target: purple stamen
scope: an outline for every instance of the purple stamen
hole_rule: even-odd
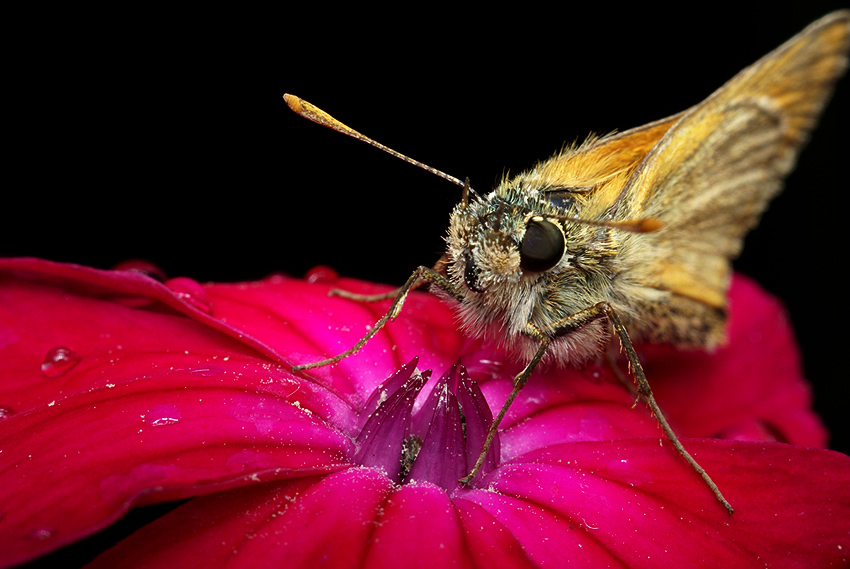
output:
[[[362,432],[367,422],[372,416],[381,404],[385,402],[391,394],[402,388],[410,379],[418,363],[418,357],[416,357],[403,366],[394,374],[373,391],[360,413],[358,430]]]
[[[447,489],[452,489],[459,486],[458,480],[466,474],[466,450],[461,413],[457,398],[449,389],[448,381],[452,369],[437,382],[426,403],[414,419],[414,423],[420,430],[416,434],[422,438],[422,447],[416,460],[412,466],[408,480],[414,481],[428,481]]]
[[[477,383],[471,380],[464,366],[460,366],[458,372],[456,394],[461,409],[464,415],[466,443],[466,473],[470,472],[477,460],[493,420],[493,415]],[[477,477],[472,481],[472,485],[489,472],[495,469],[499,462],[500,455],[500,440],[498,432],[493,440]]]
[[[492,420],[492,414],[478,386],[471,381],[464,367],[453,366],[437,381],[421,408],[414,413],[413,409],[416,398],[430,376],[430,372],[413,373],[418,360],[414,359],[386,381],[372,394],[365,406],[361,418],[362,429],[356,440],[359,450],[354,459],[362,465],[381,469],[395,482],[431,482],[451,491],[459,486],[459,479],[467,474],[475,463]],[[497,435],[477,479],[496,467],[499,445]]]
[[[410,435],[410,420],[415,399],[429,377],[431,372],[409,376],[413,368],[405,366],[404,371],[408,378],[401,387],[390,393],[387,397],[369,417],[356,440],[358,451],[355,457],[357,463],[382,470],[395,482],[400,482],[400,475],[402,444]],[[394,383],[400,376],[396,374],[388,381]]]

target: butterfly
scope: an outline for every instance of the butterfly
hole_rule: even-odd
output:
[[[292,95],[283,96],[290,107],[304,117],[364,141],[463,187],[462,199],[450,216],[445,252],[434,267],[419,266],[402,287],[386,295],[363,296],[340,291],[336,294],[363,301],[394,299],[385,316],[352,348],[332,358],[293,367],[295,371],[329,365],[354,354],[388,322],[399,314],[409,291],[427,284],[431,290],[453,302],[462,328],[469,335],[492,338],[527,363],[513,381],[513,390],[495,418],[477,463],[462,481],[468,483],[477,474],[506,412],[541,361],[579,365],[603,353],[613,328],[636,380],[638,396],[645,400],[677,450],[700,475],[731,515],[734,510],[711,479],[681,445],[655,400],[632,341],[668,343],[683,347],[713,348],[724,341],[731,262],[741,251],[744,236],[756,225],[771,199],[777,195],[847,64],[850,47],[850,11],[842,10],[824,17],[740,73],[696,106],[667,118],[617,134],[590,138],[514,177],[505,179],[491,192],[479,195],[469,184],[401,154],[357,132],[306,101]]]

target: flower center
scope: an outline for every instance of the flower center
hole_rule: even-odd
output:
[[[429,481],[450,491],[461,486],[458,480],[468,474],[477,459],[492,421],[492,414],[477,384],[470,379],[464,367],[455,365],[444,374],[417,408],[417,398],[430,377],[430,370],[420,373],[415,371],[418,358],[414,358],[375,390],[362,411],[355,461],[361,465],[381,469],[396,483]],[[472,486],[497,465],[499,453],[499,440],[497,435]]]

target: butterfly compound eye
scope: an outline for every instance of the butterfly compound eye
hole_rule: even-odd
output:
[[[520,245],[520,266],[525,270],[535,272],[545,271],[555,266],[563,256],[565,249],[564,235],[557,226],[546,220],[536,221],[532,220],[527,225],[525,234]]]

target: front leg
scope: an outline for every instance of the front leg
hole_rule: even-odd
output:
[[[389,292],[371,295],[366,295],[355,293],[342,289],[331,289],[329,296],[338,296],[344,298],[361,302],[376,302],[396,298],[401,292],[404,287],[400,287]],[[448,264],[448,257],[444,254],[437,262],[431,270],[438,274],[443,275],[445,268]],[[428,279],[420,279],[412,285],[408,291],[416,289],[430,282]],[[444,286],[438,285],[453,296],[459,300],[458,296],[455,292],[447,290]]]
[[[503,418],[534,370],[543,358],[549,346],[554,338],[568,334],[581,328],[590,322],[606,315],[608,310],[608,303],[599,303],[556,322],[550,329],[542,330],[530,322],[526,324],[523,334],[539,342],[538,348],[533,357],[523,369],[513,380],[513,388],[506,401],[494,419],[487,434],[484,444],[476,462],[469,474],[459,481],[463,484],[468,484],[477,474],[484,462]]]
[[[394,300],[386,314],[378,321],[374,327],[351,348],[331,358],[311,363],[293,366],[292,370],[297,371],[316,368],[336,363],[358,351],[389,321],[395,319],[400,312],[409,292],[424,282],[436,285],[458,300],[462,300],[461,296],[454,286],[446,277],[427,267],[420,266],[413,273],[402,287],[398,289]]]

